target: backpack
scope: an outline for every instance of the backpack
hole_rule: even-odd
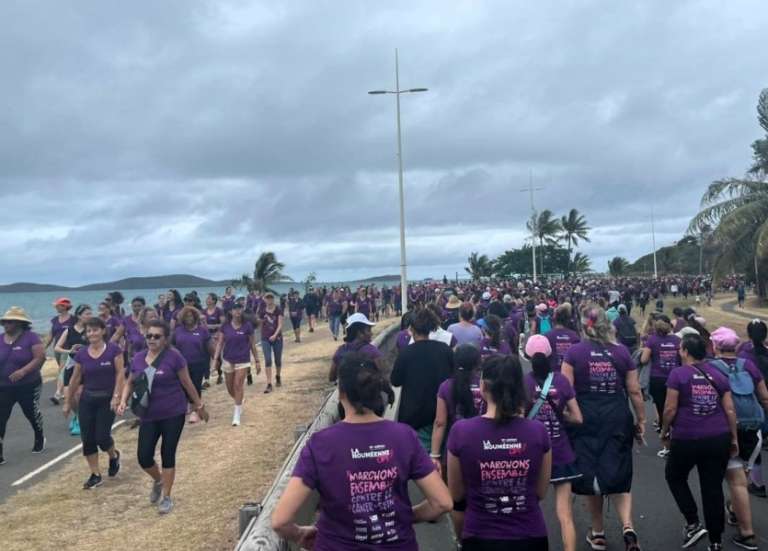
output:
[[[545,334],[550,331],[552,327],[549,315],[541,317],[537,317],[538,322],[537,325],[537,334],[541,334],[541,335]]]
[[[131,399],[130,408],[135,415],[140,418],[148,414],[150,405],[151,393],[152,385],[157,365],[159,365],[168,349],[164,349],[160,353],[139,375],[134,377]]]
[[[615,325],[618,339],[623,344],[631,350],[634,350],[637,345],[637,333],[635,327],[630,318],[622,316],[620,316],[616,321]]]
[[[738,357],[736,364],[732,366],[722,360],[716,359],[710,363],[728,377],[730,385],[739,428],[745,430],[760,430],[765,420],[765,414],[762,407],[755,394],[755,386],[751,375],[744,369],[745,359]]]

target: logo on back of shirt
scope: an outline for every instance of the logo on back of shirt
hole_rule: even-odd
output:
[[[523,442],[519,442],[516,438],[506,438],[495,443],[489,440],[483,440],[483,450],[487,451],[504,450],[508,451],[509,455],[513,456],[523,454],[527,448],[527,444]]]
[[[383,444],[369,446],[368,451],[361,451],[357,448],[350,449],[352,459],[376,459],[378,463],[387,463],[393,458],[393,452]]]

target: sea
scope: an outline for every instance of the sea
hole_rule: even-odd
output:
[[[63,295],[73,302],[73,309],[80,304],[88,304],[95,310],[100,302],[104,301],[107,291],[55,291],[53,292],[7,293],[0,293],[0,316],[12,306],[22,307],[33,322],[33,329],[39,333],[47,333],[50,328],[50,319],[56,315],[52,302]],[[140,296],[144,298],[148,304],[155,304],[159,295],[167,292],[169,289],[112,289],[122,293],[125,298],[123,306],[126,312],[130,311],[130,303],[133,298]],[[351,281],[347,282],[313,282],[315,288],[347,286],[354,290],[361,285],[370,285],[371,281]],[[224,292],[224,287],[201,287],[197,288],[176,288],[182,296],[195,289],[202,300],[209,293],[213,292],[221,296]],[[292,288],[299,291],[303,295],[305,291],[303,282],[280,282],[270,286],[278,293],[285,294]],[[399,284],[398,280],[390,281],[375,281],[376,286],[380,288],[385,285],[391,287]],[[247,294],[244,289],[236,290],[236,294]]]

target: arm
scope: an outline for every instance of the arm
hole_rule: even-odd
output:
[[[442,398],[438,397],[437,399],[436,414],[433,426],[430,457],[438,472],[441,473],[441,451],[447,424],[448,416],[446,403]]]
[[[642,439],[645,431],[645,412],[643,398],[637,370],[631,370],[626,373],[625,383],[633,408],[635,414],[637,435],[638,439]]]
[[[68,329],[65,329],[59,338],[54,347],[54,351],[58,353],[64,354],[68,354],[71,350],[63,348],[66,342],[68,334]]]
[[[551,449],[543,455],[542,463],[537,482],[537,495],[540,501],[545,499],[550,483],[552,463],[552,454]]]
[[[254,361],[254,366],[256,369],[258,375],[260,371],[260,362],[257,348],[254,335],[249,335],[249,343],[251,351],[253,355]]]
[[[672,388],[667,388],[666,398],[663,413],[661,433],[661,439],[667,448],[670,437],[670,431],[671,425],[675,418],[678,410],[679,402],[679,390]]]
[[[118,343],[123,337],[125,333],[125,326],[121,323],[122,324],[118,325],[115,332],[110,340],[110,342],[114,343]]]
[[[49,331],[44,340],[43,343],[44,350],[47,350],[49,346],[53,343],[53,333],[52,331],[53,330]]]
[[[647,364],[649,361],[651,357],[652,353],[651,349],[646,347],[643,347],[641,354],[640,361],[641,364]]]
[[[223,347],[223,333],[219,332],[216,337],[216,341],[214,347],[214,352],[211,358],[211,367],[212,371],[215,367],[215,363],[221,355]]]
[[[284,319],[284,315],[280,315],[279,317],[278,315],[278,323],[275,331],[273,334],[270,338],[271,341],[273,341],[280,335],[283,328]]]
[[[575,398],[572,398],[566,402],[566,406],[563,412],[565,420],[569,423],[575,425],[579,425],[583,424],[583,416],[577,401]]]
[[[115,357],[115,375],[116,381],[111,404],[112,411],[117,411],[121,400],[125,380],[124,369],[124,357],[122,353]]]
[[[414,519],[415,523],[435,520],[443,514],[453,509],[453,502],[448,489],[437,471],[433,471],[431,474],[415,482],[426,498],[423,502],[413,507]]]
[[[737,431],[737,418],[731,392],[727,390],[722,397],[722,404],[728,421],[731,434],[731,457],[735,457],[739,454]]]
[[[308,540],[314,537],[315,527],[302,527],[297,525],[294,520],[297,513],[310,496],[312,490],[304,484],[301,478],[291,477],[272,515],[271,521],[272,529],[281,537],[301,544],[311,546]]]
[[[764,380],[761,380],[758,384],[756,388],[756,392],[757,396],[765,411],[768,412],[768,389]]]
[[[116,412],[117,414],[122,416],[127,408],[128,399],[132,391],[133,383],[133,374],[131,373],[125,382],[122,391],[122,395],[120,399],[120,403]]]
[[[82,376],[82,369],[80,363],[75,363],[69,385],[65,389],[65,397],[63,411],[65,417],[68,416],[72,408],[73,398],[77,391],[80,385]]]
[[[448,481],[448,485],[451,496],[455,502],[459,502],[465,499],[465,490],[460,462],[458,458],[449,451],[447,459]]]
[[[572,387],[574,385],[574,381],[573,366],[565,361],[562,362],[561,368],[561,372],[569,381]]]

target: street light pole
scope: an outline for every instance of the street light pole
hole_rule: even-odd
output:
[[[396,98],[397,153],[398,161],[398,179],[399,197],[400,227],[401,289],[401,296],[402,312],[407,311],[408,301],[407,268],[406,252],[405,229],[404,184],[404,176],[402,154],[402,144],[400,99],[400,95],[404,93],[411,93],[424,92],[428,90],[427,88],[416,88],[401,90],[399,83],[399,61],[398,50],[395,49],[395,91],[381,90],[370,91],[367,93],[372,95],[387,94],[394,94]]]
[[[529,187],[519,190],[522,192],[528,191],[530,195],[530,204],[532,216],[531,220],[532,228],[532,251],[533,283],[537,283],[536,253],[536,238],[537,229],[536,227],[537,223],[535,206],[534,201],[534,191],[541,190],[544,188],[533,188],[532,169],[529,173]]]
[[[656,280],[658,279],[657,258],[656,250],[655,231],[655,224],[654,207],[652,203],[651,208],[652,244],[653,248],[654,279]]]

